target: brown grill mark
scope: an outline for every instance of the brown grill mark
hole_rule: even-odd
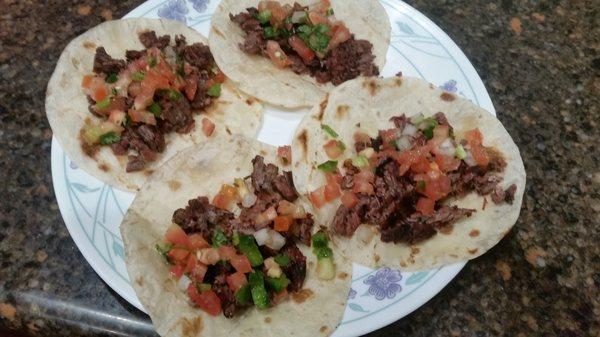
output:
[[[326,107],[327,109],[328,103],[329,94],[327,94],[325,98],[320,104],[320,109],[318,114],[315,118],[316,120],[321,121],[323,117]]]
[[[453,226],[452,225],[448,225],[448,226],[443,227],[439,229],[439,232],[446,235],[450,235],[451,234],[453,230]]]
[[[453,94],[445,92],[440,95],[441,99],[448,102],[454,101],[456,98]]]
[[[401,77],[397,77],[395,80],[396,87],[397,85],[399,88],[402,84],[402,79]]]
[[[319,330],[321,333],[324,333],[329,329],[325,326],[321,326]]]
[[[87,41],[83,43],[84,48],[89,49],[95,49],[96,47],[96,46],[93,42]]]
[[[470,231],[469,236],[474,237],[476,237],[480,235],[480,231],[476,229],[474,229]]]
[[[176,191],[181,187],[182,183],[176,180],[170,180],[168,183],[169,188],[173,191]]]
[[[264,319],[265,323],[271,323],[272,320],[271,317],[267,317]]]
[[[216,34],[224,38],[225,37],[223,33],[219,30],[217,28],[213,28],[213,30],[215,33]]]
[[[297,138],[300,142],[302,146],[305,155],[307,152],[307,131],[305,128],[298,136]]]
[[[376,263],[380,261],[381,257],[377,254],[374,255],[374,260]]]
[[[144,285],[144,279],[141,277],[137,277],[139,278],[136,278],[135,282],[141,287]]]
[[[482,210],[485,210],[486,207],[488,202],[486,197],[484,195],[483,199]]]
[[[472,249],[469,249],[468,252],[469,253],[473,255],[477,253],[478,249],[476,248]]]
[[[363,86],[364,88],[368,88],[369,92],[372,95],[370,96],[375,96],[378,92],[380,88],[379,84],[374,80],[369,80],[365,82],[364,81]]]
[[[313,295],[313,291],[312,291],[309,289],[302,289],[298,291],[293,293],[292,296],[294,302],[298,303],[302,303],[307,300],[307,299]]]
[[[203,329],[203,325],[202,318],[201,316],[197,316],[192,319],[183,318],[181,322],[182,328],[182,332],[183,336],[190,337],[196,336],[200,334],[201,333]]]
[[[341,105],[337,107],[336,112],[336,116],[339,118],[343,118],[347,113],[349,109],[349,106],[347,105]]]
[[[144,175],[148,176],[147,177],[151,176],[154,172],[154,170],[145,170],[144,173]]]
[[[110,171],[110,167],[107,165],[103,163],[98,166],[100,170],[105,171],[103,172],[108,172]]]
[[[231,131],[227,126],[226,129],[227,134],[231,135],[233,133]]]
[[[253,98],[249,98],[247,99],[246,100],[246,104],[248,105],[252,105],[256,102],[258,101]]]
[[[349,275],[345,272],[343,272],[339,274],[338,277],[338,278],[343,280],[347,278],[348,276]]]
[[[411,255],[415,255],[419,254],[420,250],[418,247],[411,247]]]

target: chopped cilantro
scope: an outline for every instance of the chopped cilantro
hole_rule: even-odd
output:
[[[333,172],[337,170],[338,161],[334,161],[330,160],[318,165],[318,169],[319,169],[325,172],[330,173],[328,172]]]
[[[213,97],[219,97],[221,93],[221,85],[222,84],[218,83],[210,87],[207,91],[207,95]]]

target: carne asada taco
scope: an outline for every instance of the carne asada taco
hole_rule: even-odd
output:
[[[377,0],[293,0],[271,1],[247,0],[222,0],[213,17],[209,42],[217,63],[229,78],[236,82],[243,91],[268,103],[289,108],[310,106],[322,100],[328,92],[341,83],[359,76],[377,76],[384,66],[390,38],[391,29],[386,12]]]
[[[100,180],[122,189],[136,191],[159,165],[184,148],[197,143],[205,142],[222,135],[236,133],[254,137],[261,125],[262,105],[237,91],[216,65],[204,37],[192,29],[175,21],[152,19],[126,19],[106,22],[77,37],[65,49],[48,84],[46,102],[46,113],[54,134],[70,158],[80,167]]]
[[[293,141],[294,176],[299,192],[307,196],[314,206],[316,221],[328,226],[333,233],[332,239],[347,257],[363,265],[398,267],[408,270],[426,269],[474,258],[489,250],[511,229],[519,215],[525,184],[525,172],[518,148],[502,125],[494,116],[464,99],[443,91],[420,79],[398,77],[386,79],[356,79],[337,88],[304,120]]]
[[[277,158],[275,148],[239,136],[195,146],[175,156],[161,167],[148,181],[137,195],[121,226],[125,247],[127,268],[138,297],[148,312],[159,334],[166,336],[263,336],[276,334],[283,336],[326,336],[332,333],[341,321],[351,280],[351,263],[340,256],[325,232],[319,230],[307,208],[300,204],[291,174],[281,162],[286,157],[289,169],[289,151],[281,150],[283,157]]]

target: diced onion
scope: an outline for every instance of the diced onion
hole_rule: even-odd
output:
[[[264,228],[255,232],[253,235],[255,238],[259,246],[264,246],[269,238],[269,230],[268,228]]]
[[[292,23],[300,23],[305,16],[306,16],[306,12],[302,11],[297,11],[293,13],[291,19]]]
[[[362,224],[355,230],[355,234],[356,238],[365,244],[368,244],[372,239],[376,233],[373,227],[368,225]]]
[[[255,194],[251,193],[247,193],[242,199],[242,206],[248,208],[252,206],[256,203],[257,199],[257,197]]]
[[[364,149],[358,154],[364,156],[367,158],[372,158],[375,154],[375,150],[371,147],[369,147]]]
[[[403,130],[402,134],[406,136],[415,136],[417,133],[417,128],[413,125],[409,123],[407,123]]]
[[[407,136],[402,136],[404,137],[400,137],[396,142],[397,148],[399,151],[402,151],[410,149],[412,145],[411,146],[411,141],[409,137]]]
[[[178,288],[183,291],[186,291],[191,281],[187,276],[183,275],[178,281],[177,284]]]
[[[280,249],[284,246],[286,242],[285,237],[273,230],[269,228],[264,228],[257,231],[253,234],[259,246],[266,246],[276,251]]]
[[[467,154],[464,160],[466,164],[470,166],[471,167],[477,166],[477,164],[472,155],[470,151],[466,151],[467,153]]]
[[[450,138],[448,138],[441,143],[438,150],[439,153],[446,156],[453,157],[455,153],[456,150]]]
[[[410,118],[412,119],[410,120],[411,124],[415,125],[415,126],[420,124],[425,118],[423,114],[421,113],[418,114],[414,116]]]

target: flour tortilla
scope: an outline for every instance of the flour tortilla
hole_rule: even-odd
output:
[[[276,163],[275,148],[239,137],[197,145],[172,158],[153,175],[138,194],[121,224],[121,231],[125,245],[126,263],[130,278],[137,295],[149,314],[159,334],[163,336],[214,336],[293,336],[300,337],[327,336],[335,330],[342,318],[351,281],[351,262],[342,259],[335,246],[330,247],[334,250],[337,277],[330,281],[321,281],[316,276],[316,259],[310,248],[301,244],[297,245],[307,258],[307,277],[302,292],[313,294],[299,304],[292,298],[272,308],[265,310],[250,308],[240,316],[228,320],[221,314],[217,317],[210,316],[201,310],[190,306],[185,292],[177,288],[176,282],[169,276],[168,265],[154,247],[159,242],[170,225],[173,212],[179,208],[185,207],[190,199],[205,195],[211,198],[218,192],[222,184],[231,184],[235,178],[248,176],[252,171],[251,160],[258,154],[264,155],[266,163]]]
[[[507,163],[500,186],[505,188],[515,183],[517,188],[513,204],[494,204],[489,196],[486,208],[482,211],[483,197],[473,193],[459,199],[449,200],[449,204],[477,210],[472,216],[456,223],[450,234],[439,233],[434,237],[416,245],[382,243],[378,232],[369,243],[364,244],[354,236],[350,239],[335,235],[335,240],[345,255],[357,263],[373,267],[379,266],[398,267],[404,270],[422,270],[472,259],[484,253],[495,245],[503,236],[507,234],[518,218],[524,192],[526,176],[519,150],[501,123],[491,114],[467,100],[445,92],[422,80],[414,78],[397,77],[385,79],[357,79],[342,85],[335,90],[304,119],[294,139],[293,147],[294,167],[294,179],[299,192],[304,195],[325,184],[324,175],[315,167],[328,159],[322,147],[331,138],[320,128],[320,124],[327,124],[335,130],[348,148],[339,162],[355,155],[353,134],[359,130],[373,136],[380,130],[393,127],[389,117],[405,114],[410,117],[420,113],[430,117],[438,112],[444,112],[458,139],[462,138],[464,132],[477,127],[484,136],[484,145],[494,147],[502,153]],[[336,202],[314,211],[318,222],[330,225],[340,202]]]
[[[125,19],[102,23],[74,39],[63,51],[48,85],[46,96],[46,113],[54,134],[71,160],[88,173],[108,184],[124,190],[134,191],[138,190],[150,174],[169,158],[188,146],[209,141],[221,135],[231,133],[254,137],[257,133],[261,124],[263,108],[261,104],[239,92],[230,81],[224,83],[220,97],[205,113],[195,115],[196,127],[192,132],[184,135],[176,133],[165,135],[166,147],[163,153],[158,154],[157,160],[149,164],[143,171],[129,173],[125,171],[127,156],[116,157],[108,146],[101,146],[99,152],[92,158],[82,151],[79,133],[86,120],[93,121],[101,120],[88,111],[88,102],[81,84],[83,76],[91,74],[96,47],[103,46],[112,57],[124,59],[126,50],[140,50],[145,49],[138,38],[138,33],[148,30],[154,30],[159,35],[169,34],[173,43],[175,35],[181,34],[186,37],[188,44],[198,42],[207,43],[205,38],[199,33],[181,23],[169,20],[147,19]],[[203,134],[200,121],[206,117],[217,125],[214,133],[209,139]]]
[[[209,36],[209,43],[217,64],[228,77],[237,83],[241,90],[270,104],[289,108],[308,107],[320,102],[334,87],[331,83],[325,84],[318,84],[314,78],[308,75],[298,75],[288,69],[277,69],[269,59],[262,56],[249,55],[239,48],[239,44],[243,42],[246,35],[240,27],[229,19],[229,14],[237,14],[249,7],[257,7],[259,0],[222,0],[212,18],[212,25]],[[387,52],[390,40],[391,29],[388,17],[382,5],[376,0],[330,0],[337,20],[343,21],[357,39],[363,39],[369,41],[373,44],[373,54],[376,58],[374,62],[381,72],[385,64]],[[296,2],[305,6],[318,2],[318,0],[280,0],[281,4],[292,4]]]

